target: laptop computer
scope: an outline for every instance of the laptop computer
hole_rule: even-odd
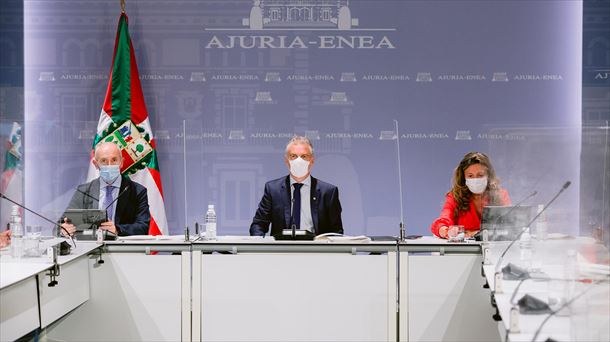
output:
[[[62,222],[65,216],[68,220],[68,221],[76,226],[75,236],[81,240],[96,240],[96,231],[100,224],[106,221],[107,214],[105,209],[67,209],[62,217]]]
[[[505,241],[515,239],[522,229],[524,227],[529,223],[536,213],[534,206],[487,206],[483,208],[481,222],[481,232],[486,229],[488,232],[488,237],[489,241]]]

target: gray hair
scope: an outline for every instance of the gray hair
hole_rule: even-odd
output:
[[[121,151],[119,147],[116,143],[112,142],[101,142],[97,144],[94,149],[94,159],[98,160],[97,159],[98,150],[100,150],[100,149],[112,146],[116,147],[119,153],[120,160],[122,160],[122,156]]]
[[[310,149],[312,156],[314,155],[314,149],[312,144],[309,138],[302,136],[294,135],[287,144],[286,146],[285,153],[288,154],[289,147],[292,145],[297,145],[299,144],[308,145]]]

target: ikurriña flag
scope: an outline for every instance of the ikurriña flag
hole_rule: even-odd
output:
[[[22,152],[22,131],[21,127],[18,123],[14,122],[12,126],[10,134],[6,144],[5,163],[0,178],[0,192],[17,203],[23,203],[23,189]],[[0,232],[5,230],[10,219],[13,204],[6,200],[0,198]]]
[[[150,235],[168,234],[168,228],[165,210],[160,172],[155,144],[141,86],[133,47],[128,30],[128,16],[123,12],[119,19],[115,43],[113,58],[107,90],[93,144],[91,159],[96,145],[101,142],[115,142],[121,150],[123,161],[121,172],[147,188],[151,218],[149,230]],[[95,168],[91,162],[89,170],[88,180],[92,180],[98,176]]]

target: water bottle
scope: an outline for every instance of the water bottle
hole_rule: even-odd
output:
[[[545,241],[547,238],[548,230],[548,226],[546,218],[546,213],[544,213],[540,214],[541,213],[544,208],[544,205],[538,205],[537,213],[540,215],[537,222],[536,227],[536,239],[539,241]]]
[[[209,204],[207,212],[205,216],[205,228],[206,240],[216,240],[217,222],[217,218],[215,210],[213,204]]]
[[[15,205],[12,208],[11,219],[10,223],[11,237],[11,256],[18,259],[23,257],[25,252],[24,247],[24,233],[23,226],[21,222],[21,218],[19,212],[19,207]]]
[[[570,300],[575,294],[576,280],[579,274],[578,267],[577,254],[575,250],[571,249],[567,251],[567,258],[565,263],[564,274],[564,278],[566,279],[565,294],[564,296],[566,300]]]
[[[533,249],[531,236],[529,227],[526,227],[520,238],[519,244],[520,248],[520,259],[528,270],[531,268]]]

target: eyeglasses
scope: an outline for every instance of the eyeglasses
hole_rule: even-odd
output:
[[[293,154],[287,154],[287,158],[292,161],[293,160],[297,159],[299,157],[306,161],[310,161],[313,159],[313,155],[311,154],[305,154],[301,155]]]

